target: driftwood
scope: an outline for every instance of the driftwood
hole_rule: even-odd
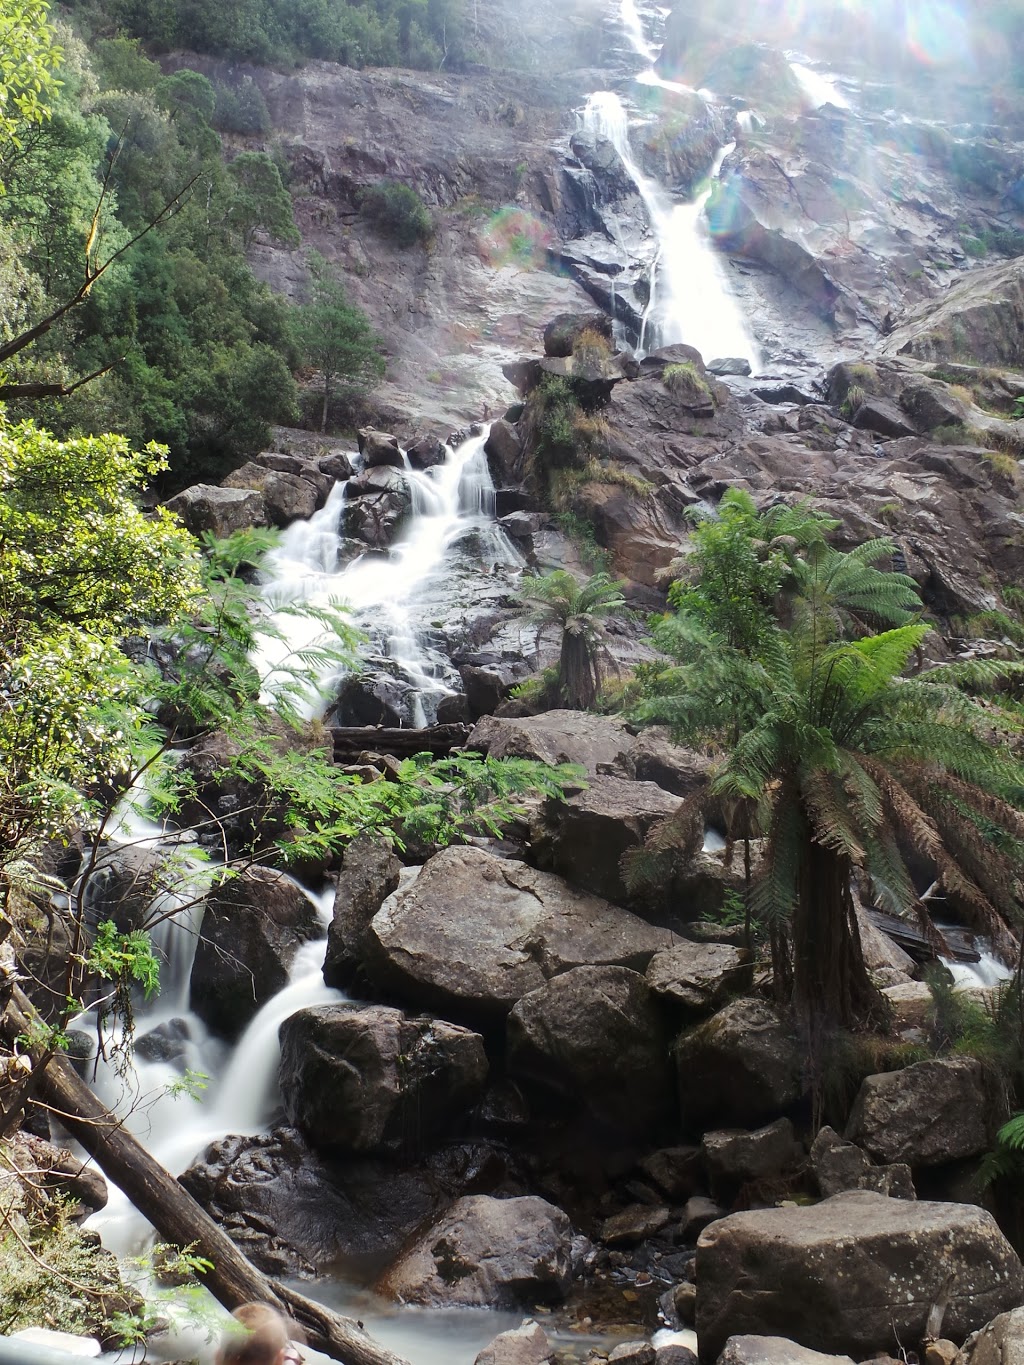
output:
[[[35,1095],[45,1104],[168,1243],[183,1247],[195,1243],[199,1253],[214,1264],[202,1281],[218,1301],[230,1310],[252,1300],[277,1306],[301,1326],[309,1345],[346,1365],[408,1365],[371,1338],[352,1320],[341,1316],[259,1272],[184,1188],[156,1161],[97,1098],[62,1056],[55,1056],[37,1073]],[[2,1021],[9,1037],[28,1033],[34,1013],[31,1003],[16,985]]]
[[[423,728],[387,727],[344,727],[331,729],[335,762],[350,762],[362,752],[385,754],[403,758],[427,751],[436,756],[448,756],[453,749],[464,746],[469,734],[469,727],[461,724],[446,724]]]

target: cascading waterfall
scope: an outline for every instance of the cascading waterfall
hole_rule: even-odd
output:
[[[291,525],[266,563],[271,576],[263,593],[270,610],[298,602],[323,607],[342,601],[352,613],[352,623],[364,629],[413,689],[410,725],[432,723],[439,699],[456,689],[439,674],[439,660],[426,650],[417,617],[416,602],[449,573],[452,554],[469,534],[475,535],[478,553],[490,569],[497,565],[514,571],[522,567],[522,557],[494,521],[494,488],[484,451],[489,427],[484,427],[456,447],[446,447],[446,461],[426,471],[411,469],[407,459],[402,473],[412,498],[408,530],[386,555],[368,551],[339,569],[340,529],[346,486],[337,484],[324,508],[308,521]],[[276,614],[274,619],[282,639],[262,638],[256,664],[268,680],[270,692],[285,660],[323,640],[323,628],[314,618]],[[308,715],[320,709],[319,695],[311,688],[307,702]],[[318,682],[325,688],[341,674],[329,670]]]
[[[603,138],[611,143],[644,202],[658,245],[651,269],[649,300],[643,316],[639,348],[641,354],[660,346],[684,342],[697,348],[706,360],[728,356],[746,357],[756,371],[760,366],[760,354],[741,309],[730,288],[724,264],[709,240],[704,210],[734,143],[724,146],[715,159],[705,187],[692,201],[678,205],[658,182],[643,172],[632,152],[629,139],[629,118],[620,96],[611,90],[592,92],[581,115],[583,128],[592,138]],[[657,51],[647,38],[635,0],[621,0],[619,19],[630,44],[643,63],[643,69],[633,78],[639,83],[691,94],[689,87],[661,78],[652,67]]]

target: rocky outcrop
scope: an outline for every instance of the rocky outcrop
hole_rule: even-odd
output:
[[[941,302],[920,306],[901,321],[885,341],[883,349],[890,354],[908,355],[925,360],[945,360],[1017,368],[1024,365],[1024,272],[1019,259],[973,270],[965,279],[954,282]]]
[[[361,834],[346,847],[336,889],[323,972],[326,985],[346,986],[352,981],[365,956],[365,938],[370,922],[387,896],[398,888],[401,864],[387,841]]]
[[[373,979],[413,1001],[456,1010],[459,1015],[493,1021],[506,1015],[521,998],[572,967],[604,965],[643,970],[656,951],[674,942],[676,937],[599,898],[570,887],[556,877],[477,849],[452,847],[431,857],[414,883],[388,899],[372,921],[367,939],[367,967]]]
[[[901,1070],[867,1077],[862,1083],[847,1128],[847,1136],[880,1162],[904,1162],[912,1166],[931,1166],[973,1156],[989,1149],[987,1106],[981,1062],[971,1058],[950,1058],[921,1062]]]
[[[405,462],[397,439],[394,435],[371,428],[361,428],[358,433],[358,449],[364,460],[364,468],[388,466],[400,469],[404,468]]]
[[[281,1025],[280,1085],[286,1117],[316,1149],[365,1153],[421,1143],[458,1124],[463,1112],[481,1096],[488,1068],[481,1037],[469,1030],[434,1019],[409,1017],[389,1006],[343,1004],[300,1009]]]
[[[571,1229],[567,1216],[545,1200],[534,1196],[503,1200],[482,1196],[461,1198],[427,1232],[414,1241],[380,1279],[376,1288],[386,1297],[405,1303],[436,1307],[449,1306],[513,1308],[533,1304],[558,1302],[567,1296],[571,1277],[570,1251]]]
[[[650,1130],[673,1109],[673,1090],[666,1029],[658,1004],[640,974],[620,967],[584,966],[565,972],[520,999],[509,1016],[507,1028],[507,1063],[510,1074],[528,1088],[555,1099],[575,1112],[585,1110],[613,1130],[642,1133]]]
[[[822,1352],[847,1351],[860,1358],[921,1340],[930,1308],[952,1276],[952,1288],[943,1331],[959,1338],[1024,1300],[1024,1269],[990,1214],[972,1206],[887,1199],[882,1195],[859,1191],[838,1195],[810,1208],[778,1208],[735,1214],[712,1225],[702,1233],[697,1250],[697,1331],[702,1361],[714,1361],[730,1335],[786,1333],[800,1344]]]
[[[367,469],[348,481],[341,520],[341,534],[361,541],[375,549],[385,549],[395,541],[410,516],[412,508],[412,494],[403,472],[388,464]]]
[[[675,1048],[677,1083],[683,1124],[688,1130],[703,1131],[709,1124],[727,1122],[747,1127],[776,1117],[798,1099],[802,1091],[801,1055],[794,1036],[771,1007],[755,999],[739,999],[681,1037]]]
[[[252,867],[222,880],[209,892],[190,980],[190,1006],[214,1032],[230,1039],[237,1038],[262,1005],[278,993],[287,982],[290,964],[299,945],[320,936],[322,931],[316,907],[294,882],[281,873],[268,868]]]
[[[268,522],[268,513],[262,493],[256,489],[247,487],[236,488],[202,484],[196,484],[168,500],[166,507],[180,518],[188,531],[197,536],[209,532],[219,539],[225,538],[237,531],[266,526]]]
[[[324,479],[322,484],[317,484],[294,473],[283,472],[251,461],[227,476],[222,482],[222,488],[255,489],[262,495],[267,517],[271,525],[283,529],[296,520],[306,520],[325,503],[331,480]]]

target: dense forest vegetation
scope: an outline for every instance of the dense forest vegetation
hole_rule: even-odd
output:
[[[45,421],[58,436],[118,431],[138,446],[154,439],[170,449],[170,484],[218,477],[266,442],[269,424],[302,417],[294,375],[301,365],[316,362],[303,348],[303,313],[256,280],[244,256],[258,231],[286,245],[298,246],[283,160],[263,150],[245,150],[226,161],[219,131],[265,133],[269,123],[261,95],[251,82],[230,91],[187,69],[166,75],[131,36],[92,37],[89,47],[70,27],[60,24],[45,38],[57,83],[47,91],[48,118],[13,117],[0,140],[0,298],[0,346],[11,344],[78,295],[80,301],[4,362],[0,391],[12,419],[38,416],[38,398],[47,396]],[[347,374],[356,383],[381,373],[379,344],[363,316],[346,305],[340,281],[334,293],[352,333]]]

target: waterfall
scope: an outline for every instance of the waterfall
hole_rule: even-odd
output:
[[[325,640],[322,625],[312,618],[280,614],[279,609],[298,602],[322,608],[342,601],[351,612],[352,624],[364,629],[412,689],[410,725],[432,723],[439,699],[455,690],[452,677],[445,681],[443,661],[426,647],[418,605],[429,592],[442,592],[469,533],[475,534],[479,557],[487,570],[499,565],[513,572],[523,567],[522,557],[494,520],[495,492],[484,451],[489,425],[454,447],[446,446],[444,462],[426,471],[412,469],[407,460],[400,473],[410,493],[411,513],[406,530],[386,553],[366,552],[339,568],[344,485],[335,486],[324,508],[306,522],[293,523],[265,564],[271,579],[263,586],[264,598],[282,638],[261,637],[256,664],[273,681],[288,658]],[[341,677],[340,670],[327,668],[317,680],[325,691]],[[309,715],[323,711],[323,704],[311,688],[305,706]]]
[[[696,347],[705,360],[726,356],[747,357],[755,370],[760,366],[760,355],[738,303],[731,291],[722,260],[711,244],[704,215],[705,207],[724,163],[736,145],[730,142],[717,155],[705,188],[689,203],[674,204],[663,187],[643,172],[632,154],[626,110],[617,93],[608,90],[591,93],[581,116],[583,130],[593,138],[602,138],[611,143],[644,202],[658,245],[652,269],[649,300],[644,314],[639,349],[641,353],[666,345],[683,343]]]
[[[800,54],[790,52],[786,54],[790,69],[800,86],[811,107],[816,109],[828,104],[838,108],[847,109],[851,108],[850,102],[839,90],[834,80],[815,71]]]

